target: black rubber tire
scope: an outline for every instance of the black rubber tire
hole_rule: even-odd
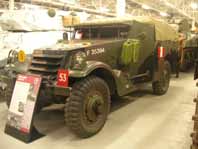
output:
[[[67,99],[65,106],[65,121],[68,127],[76,134],[80,137],[85,138],[92,136],[100,131],[103,127],[106,121],[108,114],[110,110],[110,93],[109,88],[106,82],[100,78],[95,76],[90,76],[74,84],[73,87],[70,97],[68,98]],[[92,92],[96,92],[100,93],[103,103],[102,105],[104,106],[102,111],[103,111],[99,118],[99,121],[97,118],[97,121],[92,123],[88,123],[88,118],[86,108],[88,104],[89,98],[89,94],[94,93]]]
[[[165,94],[168,90],[170,81],[171,73],[171,67],[169,62],[167,61],[165,61],[165,66],[163,71],[163,75],[162,73],[160,80],[152,83],[153,93],[157,95],[161,95]]]

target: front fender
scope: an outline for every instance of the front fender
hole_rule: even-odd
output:
[[[72,77],[76,78],[80,78],[88,76],[91,72],[99,68],[102,68],[108,70],[115,78],[115,75],[113,71],[110,66],[104,63],[96,61],[87,61],[87,64],[85,68],[81,70],[69,70],[69,76]]]
[[[90,61],[86,64],[88,65],[82,70],[69,70],[69,77],[78,78],[86,77],[87,76],[93,72],[95,70],[101,69],[104,70],[109,71],[107,72],[111,74],[112,78],[108,78],[108,76],[104,76],[103,75],[104,79],[108,79],[107,82],[110,82],[109,86],[114,85],[111,87],[115,87],[119,96],[122,96],[127,94],[134,90],[134,87],[131,81],[123,72],[119,70],[113,69],[108,65],[101,62],[94,61]]]

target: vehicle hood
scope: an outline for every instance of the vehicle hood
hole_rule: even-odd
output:
[[[68,41],[70,42],[66,41],[62,41],[52,46],[48,47],[44,47],[40,50],[62,50],[71,51],[73,50],[86,48],[93,47],[102,46],[100,45],[108,44],[120,41],[122,40],[114,39],[113,40],[111,39],[107,40],[84,40]]]

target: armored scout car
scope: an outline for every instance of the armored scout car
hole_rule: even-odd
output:
[[[54,46],[46,48],[34,50],[30,61],[26,60],[29,64],[24,73],[42,76],[42,84],[38,100],[37,107],[41,107],[56,103],[65,104],[65,120],[67,125],[74,132],[81,137],[88,137],[93,135],[100,131],[104,125],[110,110],[112,95],[123,96],[137,90],[137,85],[141,83],[152,82],[153,93],[157,95],[162,95],[166,93],[169,87],[171,68],[172,63],[169,58],[172,50],[177,50],[177,36],[176,31],[171,28],[168,24],[149,18],[140,17],[128,19],[115,19],[94,21],[68,26],[72,31],[74,37],[72,41],[62,40]],[[18,56],[14,53],[8,58],[12,60]],[[11,60],[7,67],[14,65]],[[7,98],[7,104],[9,105],[11,98]],[[16,75],[11,75],[12,79],[15,80]],[[10,72],[6,74],[16,74],[16,72]],[[64,34],[64,38],[67,39],[67,34]],[[22,62],[21,66],[25,66]],[[8,82],[10,75],[7,79]],[[11,85],[9,88],[13,88]]]

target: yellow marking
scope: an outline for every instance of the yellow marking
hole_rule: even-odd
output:
[[[22,63],[25,62],[26,58],[25,52],[22,50],[21,49],[18,53],[18,61]]]

